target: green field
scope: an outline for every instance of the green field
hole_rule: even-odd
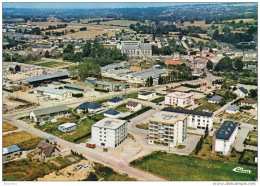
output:
[[[135,167],[139,168],[165,178],[169,180],[180,181],[256,181],[257,177],[257,168],[255,167],[236,164],[213,160],[205,160],[198,158],[186,156],[182,156],[173,154],[167,154],[164,152],[157,152],[147,156],[142,159],[136,160],[130,163]],[[242,167],[246,170],[251,170],[251,174],[239,173],[232,171],[237,167]]]
[[[123,98],[128,99],[126,98],[131,98],[138,99],[138,93],[129,93],[131,94],[126,94],[122,96]]]
[[[49,67],[59,66],[67,64],[65,63],[54,61],[50,61],[48,62],[38,63],[34,65],[40,66]]]
[[[254,124],[252,125],[257,125],[258,124],[258,120],[252,119],[251,119],[246,123]]]
[[[164,101],[166,99],[164,97],[160,97],[158,98],[157,98],[151,101],[151,102],[156,103],[158,103]]]
[[[122,104],[118,106],[114,109],[120,112],[128,112],[130,111],[126,108],[126,104]]]
[[[222,107],[216,104],[212,103],[210,103],[207,102],[203,104],[196,108],[195,109],[195,110],[200,111],[204,110],[202,109],[207,109],[211,112],[213,112],[221,108]]]
[[[37,128],[44,131],[55,135],[59,137],[72,142],[79,143],[83,140],[87,139],[91,134],[91,126],[98,121],[98,120],[104,118],[103,113],[100,113],[102,114],[94,115],[87,119],[85,119],[77,123],[77,127],[75,130],[68,132],[65,133],[57,129],[58,125],[68,122],[74,122],[76,121],[75,118],[71,119],[62,119],[62,120],[55,123],[48,123],[42,126],[35,125],[35,128]]]
[[[35,180],[40,177],[42,177],[54,171],[55,171],[59,170],[67,166],[80,161],[82,157],[75,155],[69,155],[69,156],[53,158],[52,162],[48,161],[47,162],[39,161],[36,159],[29,159],[29,158],[16,161],[14,161],[3,164],[3,180],[6,181],[31,181]],[[69,160],[69,159],[73,159],[74,161]],[[52,163],[55,162],[57,163]]]
[[[122,20],[110,20],[112,21],[100,22],[100,24],[109,25],[118,25],[126,27],[130,26],[131,24],[135,24],[138,22],[136,21]]]

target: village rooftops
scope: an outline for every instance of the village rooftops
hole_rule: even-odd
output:
[[[174,113],[162,111],[155,113],[150,120],[150,122],[160,123],[165,124],[175,124],[177,121],[182,120],[182,121],[188,116],[186,116],[183,114],[178,113]]]
[[[224,121],[224,122],[220,127],[216,133],[216,138],[218,139],[229,140],[230,137],[233,133],[238,124],[238,122],[228,121]]]
[[[213,115],[213,113],[200,111],[192,110],[185,109],[183,108],[178,108],[166,107],[162,109],[162,111],[173,112],[177,113],[181,113],[191,115],[197,115],[201,116],[212,117]]]
[[[5,155],[18,151],[20,151],[20,147],[19,149],[18,145],[10,145],[12,146],[3,147],[3,155]]]
[[[210,98],[209,97],[209,101],[219,101],[224,97],[217,95],[214,96]]]
[[[47,115],[47,114],[56,113],[64,111],[67,111],[68,110],[67,106],[63,105],[61,105],[59,106],[49,107],[36,110],[32,111],[36,116]]]
[[[128,121],[118,119],[108,118],[103,118],[103,119],[97,122],[93,125],[92,126],[92,127],[96,127],[108,129],[113,129],[113,130],[118,128],[127,122]]]

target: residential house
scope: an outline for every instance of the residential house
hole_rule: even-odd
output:
[[[238,122],[228,121],[224,121],[224,122],[218,130],[213,136],[213,140],[212,149],[213,152],[217,152],[219,154],[227,155],[233,143],[236,138],[238,131]]]
[[[64,105],[60,105],[60,106],[49,107],[40,109],[34,110],[30,112],[30,119],[36,122],[43,120],[47,120],[56,118],[61,117],[67,116],[69,115],[69,111],[68,107]]]
[[[240,106],[252,106],[253,108],[257,108],[257,101],[256,101],[251,98],[247,98],[244,100],[242,100]]]
[[[214,96],[208,99],[208,102],[213,103],[217,103],[224,97],[217,95]]]
[[[74,123],[63,123],[65,124],[58,125],[58,130],[62,131],[63,132],[68,132],[76,129],[77,125]]]
[[[239,109],[240,107],[236,105],[230,105],[230,106],[226,108],[225,112],[229,114],[235,114],[239,112]]]
[[[83,111],[94,112],[100,111],[102,108],[101,104],[99,102],[95,103],[91,102],[87,102],[80,104],[77,108],[77,112],[79,112],[79,113]]]
[[[119,112],[116,110],[112,109],[108,109],[108,110],[104,112],[104,116],[106,117],[113,118],[118,118],[120,116],[120,112]]]
[[[54,145],[51,144],[44,141],[40,141],[36,148],[37,152],[39,158],[42,159],[47,160],[51,158],[58,157],[59,155],[60,150]]]
[[[144,93],[139,93],[138,96],[139,99],[142,99],[146,100],[156,97],[156,93],[154,92],[142,92]]]
[[[125,100],[119,97],[114,97],[110,99],[107,101],[107,104],[111,107],[115,107],[122,104],[124,101]]]
[[[241,87],[240,87],[234,91],[232,92],[234,93],[239,97],[243,98],[247,96],[248,96],[248,92],[245,88]]]
[[[5,162],[12,159],[19,157],[20,157],[20,156],[22,153],[19,147],[17,146],[19,145],[10,145],[12,146],[3,147],[3,151],[2,158],[3,162]]]
[[[140,103],[132,101],[128,101],[126,104],[126,108],[134,112],[135,112],[141,109],[142,107],[142,105]]]

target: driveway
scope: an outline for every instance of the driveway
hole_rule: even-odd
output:
[[[241,125],[241,129],[238,130],[238,133],[234,142],[233,145],[237,151],[242,152],[244,149],[244,145],[243,143],[246,138],[248,134],[248,133],[251,129],[247,127]]]

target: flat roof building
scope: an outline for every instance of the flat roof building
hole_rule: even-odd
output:
[[[156,113],[155,113],[149,122],[149,127],[148,136],[149,134],[148,143],[151,144],[160,144],[168,146],[173,148],[174,147],[178,144],[183,142],[186,138],[187,134],[187,116],[185,116],[185,114],[166,112],[167,111],[161,111]]]
[[[110,118],[103,118],[103,119],[97,122],[93,125],[92,126],[91,132],[92,134],[92,140],[97,146],[112,147],[116,147],[122,143],[127,137],[128,134],[127,129],[127,121],[118,119]]]

